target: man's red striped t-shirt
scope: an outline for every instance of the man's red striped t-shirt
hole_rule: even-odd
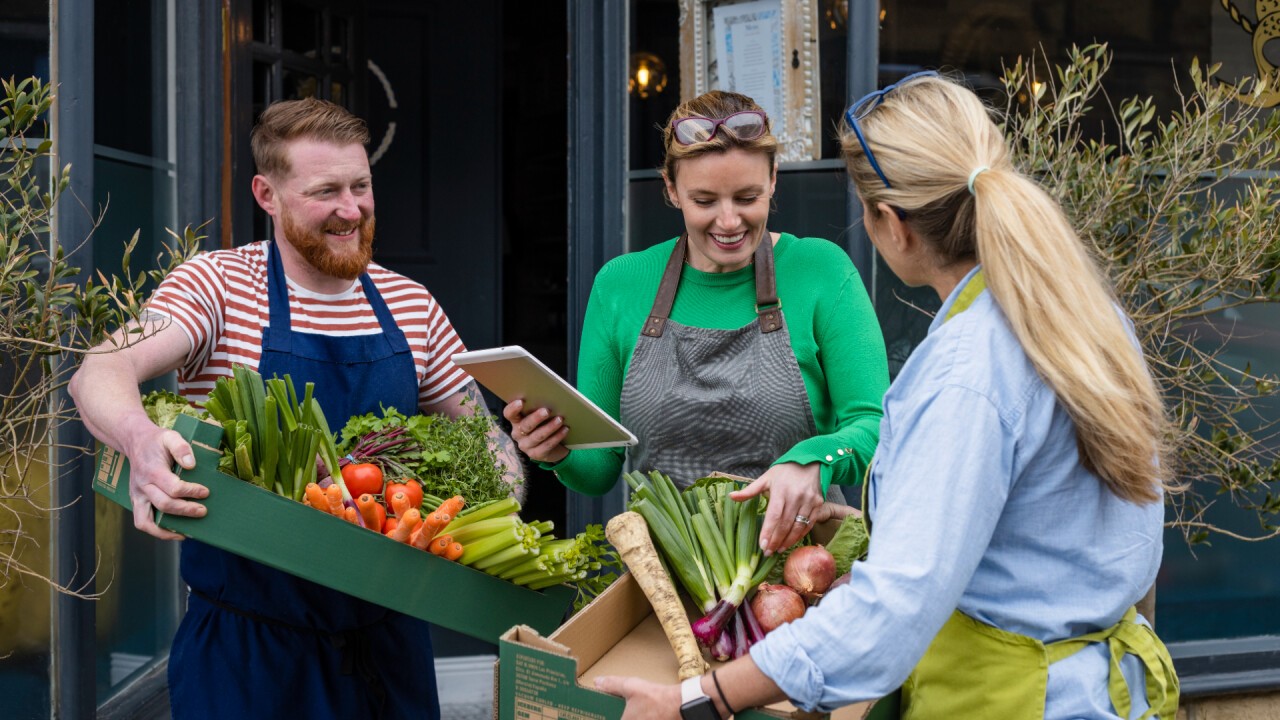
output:
[[[173,320],[191,340],[191,351],[178,373],[179,391],[187,400],[203,404],[219,377],[230,376],[233,363],[257,370],[264,330],[270,324],[267,288],[266,240],[229,250],[205,252],[178,267],[166,277],[148,303],[148,310]],[[453,354],[466,350],[442,309],[423,285],[371,262],[367,271],[411,348],[417,372],[420,406],[437,402],[461,390],[471,377],[450,361]],[[358,279],[343,293],[328,295],[315,293],[287,280],[292,329],[296,332],[336,336],[357,336],[382,332]]]

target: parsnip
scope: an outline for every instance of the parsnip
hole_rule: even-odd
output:
[[[635,512],[625,512],[609,520],[605,535],[618,551],[650,602],[671,645],[678,661],[680,680],[701,675],[708,669],[692,631],[687,615],[670,578],[662,566],[649,535],[647,524],[642,516]]]

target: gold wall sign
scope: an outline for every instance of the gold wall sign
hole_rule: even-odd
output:
[[[1256,23],[1243,16],[1231,0],[1220,0],[1223,9],[1227,11],[1234,22],[1253,37],[1252,48],[1254,62],[1258,71],[1257,79],[1266,80],[1267,86],[1261,93],[1246,92],[1238,93],[1237,97],[1241,102],[1258,107],[1268,108],[1280,105],[1280,68],[1270,62],[1264,55],[1263,50],[1267,43],[1274,40],[1280,43],[1280,0],[1254,0]]]

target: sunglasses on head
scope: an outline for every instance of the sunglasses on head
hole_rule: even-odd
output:
[[[736,112],[724,118],[711,118],[696,116],[680,118],[672,122],[673,137],[677,143],[688,146],[712,140],[723,125],[738,140],[752,140],[765,135],[767,124],[765,112],[756,110]]]
[[[865,138],[859,121],[864,118],[881,103],[888,93],[916,79],[928,77],[939,77],[939,72],[930,70],[913,73],[882,89],[869,93],[851,105],[845,113],[845,119],[857,138],[871,166],[886,188],[892,188],[891,184],[881,169]]]

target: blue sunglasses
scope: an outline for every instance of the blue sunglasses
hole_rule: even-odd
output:
[[[889,85],[882,89],[869,93],[851,105],[845,113],[845,119],[855,134],[872,168],[887,188],[893,187],[881,169],[864,136],[859,120],[864,118],[882,102],[885,95],[895,89],[916,79],[927,77],[939,77],[939,72],[928,70],[911,74],[894,83]]]

